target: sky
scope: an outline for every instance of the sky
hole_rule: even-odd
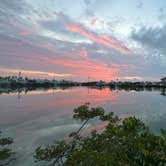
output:
[[[20,70],[22,75],[34,78],[45,78],[61,80],[62,79],[68,80],[83,81],[92,80],[90,81],[101,80],[107,81],[116,80],[130,80],[134,81],[151,80],[158,80],[162,77],[166,76],[166,1],[164,0],[83,0],[0,0],[0,75],[4,76],[9,75],[18,75]]]

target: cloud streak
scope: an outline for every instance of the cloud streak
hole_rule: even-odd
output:
[[[47,78],[54,77],[68,77],[73,75],[71,74],[61,73],[61,74],[59,73],[47,72],[32,70],[28,70],[16,69],[4,68],[0,68],[0,72],[8,74],[17,75],[20,71],[23,75],[28,76],[32,76],[30,77],[34,76],[43,77],[49,77]]]
[[[54,65],[58,67],[62,67],[69,71],[73,74],[73,78],[78,80],[82,78],[85,79],[89,77],[93,80],[103,79],[104,80],[110,81],[110,80],[115,78],[117,73],[118,73],[118,68],[110,67],[107,65],[97,61],[90,59],[87,58],[83,60],[75,59],[70,59],[64,58],[66,59],[60,58],[55,58],[42,55],[39,55],[38,57],[42,63],[43,62],[44,62],[50,65]]]
[[[147,79],[151,77],[159,78],[163,76],[163,73],[166,69],[166,58],[165,54],[166,50],[166,25],[164,21],[165,11],[165,5],[155,2],[151,3],[140,0],[135,1],[127,0],[127,3],[123,1],[109,0],[102,1],[98,0],[78,0],[74,5],[65,0],[58,0],[54,3],[52,0],[35,2],[35,0],[1,0],[0,5],[0,67],[6,69],[6,72],[12,72],[17,74],[19,69],[24,69],[27,75],[31,74],[37,77],[40,75],[47,77],[58,74],[56,79],[62,79],[62,77],[79,81],[86,80],[88,76],[95,80],[99,79],[108,80],[119,78],[129,78],[133,79],[139,77]],[[158,8],[155,19],[154,12]],[[124,7],[119,9],[119,5]],[[158,18],[159,14],[162,19]],[[4,69],[1,74],[5,73]],[[128,56],[126,55],[134,55],[135,56]]]
[[[101,44],[105,46],[107,46],[113,49],[115,49],[115,50],[125,54],[134,54],[134,52],[130,50],[126,47],[125,46],[123,43],[115,39],[110,38],[107,36],[102,36],[96,35],[96,34],[89,31],[83,27],[78,25],[74,25],[75,24],[71,25],[68,25],[64,28],[69,31],[78,33],[94,42]]]

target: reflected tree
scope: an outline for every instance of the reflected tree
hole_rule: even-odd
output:
[[[166,96],[166,89],[164,88],[161,89],[161,94],[162,96]]]

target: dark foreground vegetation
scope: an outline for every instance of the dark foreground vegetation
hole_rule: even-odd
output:
[[[10,146],[13,142],[13,139],[9,137],[5,137],[5,138],[1,136],[1,131],[0,134],[0,166],[5,166],[10,164],[14,159],[14,151],[13,153],[11,149]]]
[[[80,106],[74,110],[73,118],[82,122],[81,127],[75,132],[71,133],[66,141],[64,140],[49,145],[38,147],[35,151],[34,156],[35,160],[39,165],[60,166],[164,166],[166,163],[166,131],[161,129],[161,135],[154,135],[142,121],[134,117],[130,117],[123,120],[111,113],[106,114],[104,108],[96,108],[90,107],[89,103]],[[4,138],[0,137],[0,165],[4,166],[9,164],[12,160],[13,153],[10,148],[5,147],[13,143],[13,140],[10,138]],[[81,134],[89,120],[97,117],[100,121],[100,123],[107,122],[104,131],[92,131],[86,135]]]
[[[88,103],[75,109],[73,118],[80,120],[83,122],[82,126],[75,132],[69,135],[70,139],[67,141],[61,141],[54,144],[43,147],[39,147],[37,148],[34,156],[37,162],[45,161],[46,163],[51,165],[76,166],[164,166],[166,163],[166,131],[161,129],[161,135],[157,136],[150,132],[149,130],[142,121],[134,117],[130,117],[126,119],[122,120],[120,119],[112,113],[106,114],[103,108],[91,108]],[[90,119],[98,117],[102,121],[107,121],[108,123],[104,131],[102,132],[97,131],[93,131],[87,136],[81,136],[80,134],[86,124]]]

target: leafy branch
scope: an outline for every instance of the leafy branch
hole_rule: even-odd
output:
[[[61,166],[122,166],[120,165],[129,166],[164,166],[166,163],[166,131],[161,129],[161,136],[157,136],[150,132],[149,130],[142,121],[134,117],[130,117],[123,120],[121,120],[116,116],[112,113],[106,114],[105,113],[104,109],[99,107],[97,108],[90,107],[90,103],[87,103],[74,109],[74,113],[73,118],[81,120],[83,123],[81,127],[75,132],[70,135],[72,141],[61,141],[56,143],[52,145],[48,145],[44,147],[38,147],[35,152],[34,156],[37,162],[44,161],[52,166],[58,165]],[[81,131],[90,119],[96,118],[97,117],[102,121],[107,121],[108,124],[103,132],[92,131],[88,136],[81,136],[80,133]]]

